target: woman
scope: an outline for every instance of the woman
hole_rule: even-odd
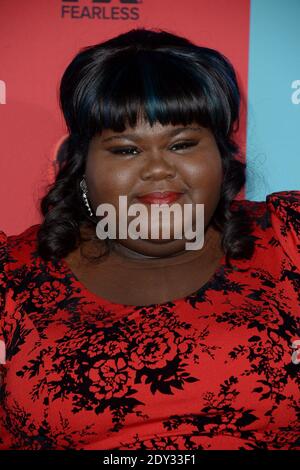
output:
[[[240,94],[234,70],[228,59],[215,50],[195,45],[186,39],[167,32],[139,28],[82,50],[71,62],[62,76],[59,101],[70,133],[58,157],[60,167],[54,183],[41,202],[43,221],[14,236],[1,235],[1,337],[6,349],[6,359],[2,367],[1,408],[1,449],[299,449],[299,362],[296,348],[299,342],[300,267],[299,240],[300,216],[300,191],[273,192],[260,202],[235,199],[245,183],[245,165],[239,158],[239,148],[232,138],[238,127]],[[186,250],[187,237],[175,238],[175,220],[169,222],[170,238],[151,238],[150,208],[156,203],[172,208],[174,200],[182,208],[204,203],[204,245],[199,249]],[[127,196],[128,206],[141,202],[147,211],[148,237],[99,238],[97,208],[105,203],[115,207],[119,223],[119,195]]]

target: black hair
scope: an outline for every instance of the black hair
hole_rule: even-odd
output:
[[[141,116],[151,124],[157,121],[162,124],[187,125],[194,121],[211,130],[218,146],[222,160],[223,178],[220,199],[211,222],[222,234],[222,244],[227,263],[231,265],[230,258],[251,258],[254,250],[254,238],[251,234],[252,226],[251,219],[243,208],[234,211],[232,203],[245,184],[246,164],[241,160],[242,154],[232,135],[239,129],[241,96],[235,71],[229,60],[222,54],[214,49],[197,45],[185,38],[160,29],[135,28],[101,43],[82,48],[69,64],[63,74],[60,84],[60,105],[68,130],[68,136],[61,147],[58,157],[59,168],[55,180],[41,201],[41,211],[44,217],[38,232],[38,251],[44,259],[55,261],[66,256],[85,241],[80,230],[84,226],[93,226],[95,219],[89,216],[83,203],[79,186],[83,175],[90,140],[104,129],[111,129],[117,132],[123,132],[127,125],[134,127]],[[106,239],[109,251],[110,240]]]

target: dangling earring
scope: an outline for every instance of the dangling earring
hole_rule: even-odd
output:
[[[85,175],[83,175],[83,177],[81,181],[80,182],[80,187],[82,191],[82,195],[85,206],[86,206],[90,216],[92,216],[94,215],[91,207],[89,203],[87,195],[88,193],[87,183],[86,182]]]

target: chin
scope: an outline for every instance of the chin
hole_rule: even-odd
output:
[[[136,244],[132,246],[128,246],[128,248],[144,255],[151,256],[166,256],[183,250],[186,242],[186,240],[182,239],[155,239],[151,240],[140,239],[136,240]]]

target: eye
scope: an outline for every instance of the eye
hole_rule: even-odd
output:
[[[130,152],[133,150],[136,150],[136,147],[126,147],[128,148],[123,148],[113,149],[112,148],[111,153],[116,154],[129,155],[127,154],[131,155],[133,153],[127,153]]]
[[[191,141],[185,141],[187,142],[183,142],[175,144],[170,148],[178,147],[177,148],[179,147],[179,149],[184,149],[184,147],[187,148],[192,147],[197,145],[197,142]]]
[[[120,148],[110,149],[111,153],[119,155],[133,155],[133,151],[137,151],[138,154],[139,152],[136,147],[123,147],[125,148]],[[192,141],[185,141],[187,142],[183,142],[175,144],[171,147],[171,149],[175,147],[181,149],[196,146],[198,142]]]

